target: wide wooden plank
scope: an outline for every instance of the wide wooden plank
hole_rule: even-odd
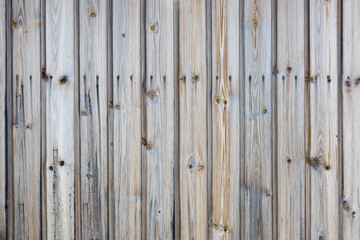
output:
[[[276,239],[305,239],[305,163],[304,159],[305,153],[305,57],[305,36],[305,29],[304,25],[305,21],[305,1],[279,0],[277,4],[277,67],[276,92],[277,126],[276,130],[277,142],[276,146],[277,158],[277,221],[278,223]]]
[[[239,26],[240,22],[239,13],[239,1],[233,0],[212,0],[212,73],[211,77],[212,87],[212,94],[211,98],[212,106],[212,199],[210,227],[212,239],[240,239],[240,160],[240,122],[239,118],[240,114],[240,73],[239,69],[240,61],[239,55],[240,49],[240,41]]]
[[[47,190],[46,194],[47,200],[47,239],[66,239],[75,238],[75,156],[76,150],[75,133],[77,128],[75,126],[75,115],[78,108],[75,104],[75,89],[76,83],[75,66],[76,62],[75,57],[75,1],[62,1],[57,0],[46,2],[46,71],[49,75],[46,86],[46,126],[46,168],[46,182]]]
[[[360,4],[358,0],[347,0],[343,2],[343,20],[342,24],[343,30],[342,34],[343,44],[343,48],[342,77],[341,82],[342,86],[343,114],[342,118],[343,140],[343,197],[341,205],[343,224],[342,229],[343,235],[338,238],[347,239],[360,239],[360,219],[359,215],[360,199],[360,180],[358,172],[360,165],[359,157],[360,155],[360,149],[358,145],[360,138],[358,131],[360,124],[360,105],[359,103],[360,89],[359,85],[360,81],[360,66],[358,62],[360,55],[360,48],[359,44],[360,34],[360,16],[359,18]]]
[[[308,118],[306,136],[307,140],[306,157],[306,179],[307,183],[306,190],[307,223],[306,224],[307,234],[306,239],[339,239],[339,203],[340,195],[338,188],[341,183],[341,175],[339,171],[340,165],[338,151],[338,30],[337,23],[338,1],[309,1],[309,44],[310,50],[309,75],[307,79],[306,91],[308,100],[307,109],[307,114]]]
[[[39,0],[32,0],[28,1],[12,1],[12,48],[13,58],[12,71],[13,75],[12,79],[13,92],[12,90],[13,116],[12,130],[13,132],[13,190],[13,200],[14,220],[13,231],[15,239],[39,239],[41,234],[40,191],[40,178],[41,174],[40,161],[40,155],[41,139],[40,132],[41,128],[40,101],[40,85],[41,81],[40,60],[40,31],[41,9]]]
[[[271,32],[272,2],[267,0],[245,0],[244,5],[244,54],[245,74],[244,78],[245,84],[244,92],[245,96],[245,133],[244,186],[245,190],[243,190],[245,210],[242,217],[242,222],[245,239],[272,239],[272,192],[273,188],[272,179],[272,113],[273,109],[272,102],[272,60],[271,56],[272,44],[271,40],[272,38]]]
[[[6,64],[1,64],[0,69],[0,239],[6,239],[6,182],[7,184],[6,177],[6,142],[7,138],[6,131],[6,103],[7,105],[6,96]],[[6,37],[5,33],[6,25],[6,8],[5,1],[1,1],[0,4],[0,62],[5,63],[6,61]]]
[[[207,150],[207,115],[206,102],[207,90],[206,45],[206,0],[201,0],[195,1],[189,0],[179,1],[179,92],[179,128],[179,167],[180,195],[180,239],[207,239],[208,232],[207,205],[207,173],[208,169]]]
[[[108,10],[107,1],[87,0],[81,0],[79,4],[80,32],[80,74],[81,78],[80,83],[80,128],[81,136],[80,138],[81,158],[81,230],[83,239],[106,239],[108,235],[108,224],[107,220],[108,210],[108,202],[107,193],[108,189],[107,134],[107,113],[108,109],[107,90],[108,85],[107,66],[107,42],[108,20]]]
[[[141,191],[141,97],[141,72],[140,45],[141,41],[140,34],[140,18],[141,0],[113,0],[113,6],[113,82],[113,104],[109,106],[114,110],[114,158],[113,162],[114,174],[113,182],[115,188],[110,190],[110,194],[114,194],[114,206],[111,206],[110,210],[115,212],[114,228],[115,232],[114,239],[140,239],[142,234],[141,217],[141,208],[142,204]]]
[[[143,88],[144,108],[143,115],[144,121],[143,128],[142,151],[143,155],[144,207],[143,239],[174,239],[175,235],[175,143],[175,82],[178,76],[175,76],[174,37],[174,1],[148,0],[145,7],[146,11],[145,29],[146,33],[146,69],[145,80]]]

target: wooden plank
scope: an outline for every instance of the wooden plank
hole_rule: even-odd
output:
[[[304,25],[305,17],[304,1],[279,0],[277,4],[277,71],[276,87],[277,131],[277,159],[277,214],[278,230],[276,239],[305,239],[305,162],[304,160],[305,152],[305,66],[304,50],[305,45],[304,41],[305,31]]]
[[[240,113],[240,73],[239,69],[240,61],[239,54],[240,43],[239,26],[240,22],[239,13],[239,1],[231,0],[212,0],[212,66],[212,96],[211,96],[212,108],[212,199],[210,227],[212,231],[211,235],[212,239],[240,239],[240,160],[240,123],[239,119]]]
[[[338,188],[341,183],[341,175],[339,172],[340,165],[338,151],[338,44],[337,9],[338,5],[337,1],[309,1],[309,19],[310,75],[307,79],[307,94],[308,102],[307,106],[308,110],[306,162],[308,167],[306,168],[307,188],[306,192],[307,220],[307,239],[339,239],[339,203],[340,195]]]
[[[46,87],[46,147],[46,168],[47,204],[47,239],[64,239],[75,238],[75,152],[76,145],[75,138],[75,112],[79,108],[75,106],[75,88],[76,84],[75,65],[75,1],[51,1],[46,3],[46,71],[50,75]]]
[[[207,239],[208,234],[207,227],[208,223],[207,214],[207,171],[208,167],[207,158],[207,112],[206,108],[207,84],[206,53],[206,0],[193,1],[189,0],[179,1],[179,79],[179,118],[179,136],[180,134],[179,159],[180,203],[180,239]]]
[[[80,16],[80,74],[81,78],[80,83],[80,129],[81,135],[80,139],[81,149],[81,229],[83,239],[106,239],[108,235],[108,224],[107,220],[108,210],[108,202],[107,193],[108,189],[107,144],[107,113],[108,109],[107,90],[108,79],[107,72],[107,55],[108,7],[106,1],[86,0],[81,0],[79,4]]]
[[[115,230],[115,239],[140,239],[142,235],[141,226],[141,206],[142,204],[141,191],[141,98],[140,94],[141,90],[141,72],[140,45],[141,41],[140,34],[140,18],[141,0],[113,0],[113,70],[114,80],[113,89],[114,93],[112,106],[114,113],[114,166],[114,188],[110,194],[114,194]]]
[[[29,1],[12,1],[12,35],[13,71],[12,85],[13,121],[12,125],[13,135],[13,170],[14,224],[13,229],[15,239],[39,239],[41,232],[40,185],[40,178],[41,174],[40,161],[41,138],[40,91],[41,76],[40,67],[40,37],[41,9],[39,0],[33,0]]]
[[[175,82],[177,78],[174,70],[175,66],[174,49],[174,1],[148,0],[145,7],[146,11],[145,29],[146,35],[146,69],[145,80],[143,90],[144,106],[143,119],[144,117],[143,132],[143,172],[144,194],[144,218],[143,228],[144,230],[143,239],[175,239],[175,233],[175,143]]]
[[[242,214],[242,222],[245,239],[272,239],[272,227],[273,223],[272,218],[272,192],[273,188],[272,179],[272,115],[273,108],[272,103],[272,60],[271,56],[272,46],[272,36],[271,32],[272,28],[272,1],[264,0],[245,0],[244,5],[244,57],[245,65],[244,70],[245,74],[244,78],[245,84],[244,92],[245,96],[245,131],[244,188],[244,212]]]
[[[0,70],[0,239],[6,239],[6,233],[7,235],[6,226],[6,182],[7,184],[6,175],[6,141],[7,137],[6,132],[6,106],[7,102],[6,95],[6,65],[1,63]],[[6,6],[5,1],[1,1],[0,4],[0,59],[4,64],[6,61],[6,13]]]
[[[359,39],[360,35],[360,19],[359,15],[360,7],[359,1],[353,0],[345,0],[343,4],[342,14],[343,18],[342,26],[343,32],[342,31],[343,47],[342,78],[341,82],[342,86],[343,114],[342,112],[343,146],[343,197],[341,205],[343,224],[342,228],[343,236],[338,237],[344,239],[360,239],[360,219],[359,215],[360,199],[360,180],[358,172],[360,165],[358,159],[360,152],[358,145],[360,138],[357,130],[360,126],[359,122],[360,118],[359,109],[360,105],[358,101],[360,94],[359,86],[360,80],[360,67],[358,63],[358,59],[360,55]]]

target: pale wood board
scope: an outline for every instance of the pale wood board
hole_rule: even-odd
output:
[[[140,239],[142,234],[141,228],[142,224],[141,211],[142,202],[141,181],[141,145],[142,141],[141,136],[141,86],[140,31],[140,16],[141,0],[113,0],[113,7],[113,102],[112,106],[114,113],[114,156],[113,163],[114,173],[114,189],[110,189],[110,194],[114,194],[114,206],[115,218],[114,223],[115,239]]]
[[[342,230],[343,234],[342,239],[360,239],[360,219],[359,215],[360,201],[360,180],[358,172],[360,165],[359,159],[360,153],[360,149],[357,143],[360,141],[358,132],[360,125],[359,123],[360,119],[360,106],[359,102],[360,90],[359,86],[360,80],[360,67],[359,63],[360,51],[359,43],[360,35],[360,16],[359,18],[360,4],[358,0],[347,0],[343,2],[343,20],[342,24],[343,30],[342,34],[343,40],[343,48],[342,77],[340,81],[342,86],[343,102],[343,113],[342,117],[343,121],[343,182],[343,192],[340,206],[342,214],[343,222]]]
[[[6,64],[1,64],[0,69],[0,239],[6,239],[6,230],[7,226],[6,219],[6,186],[7,182],[6,177],[6,158],[7,160],[6,151],[6,103],[7,105],[6,96]],[[6,14],[6,6],[5,1],[1,1],[0,4],[0,62],[5,63],[6,59]]]
[[[173,239],[175,235],[175,142],[175,83],[178,79],[175,75],[174,41],[175,41],[173,32],[174,24],[174,1],[148,0],[145,7],[146,11],[145,21],[146,49],[146,73],[144,76],[144,82],[142,90],[144,109],[142,114],[144,119],[143,128],[142,150],[143,158],[143,199],[144,203],[143,214],[143,239]]]
[[[179,191],[180,197],[180,239],[208,239],[207,188],[207,173],[208,169],[207,146],[207,94],[207,87],[208,81],[206,63],[206,0],[201,0],[195,1],[189,0],[179,1],[179,106],[179,175],[180,187]]]
[[[41,9],[39,0],[24,1],[12,1],[12,23],[13,71],[12,83],[13,89],[12,95],[13,109],[12,125],[13,137],[13,175],[14,183],[13,187],[14,199],[14,238],[19,239],[26,238],[36,239],[40,239],[40,225],[41,221],[40,208],[40,157],[40,145],[41,141],[40,130],[40,83],[41,79],[40,74],[40,27]]]
[[[276,88],[277,130],[276,134],[277,138],[277,144],[275,145],[277,149],[277,213],[277,235],[275,239],[305,239],[305,163],[304,159],[305,153],[305,66],[305,29],[304,25],[305,21],[305,1],[278,0],[277,5],[277,69]]]
[[[46,170],[46,185],[47,211],[47,239],[66,239],[75,238],[75,157],[76,149],[75,134],[76,130],[75,121],[75,116],[78,109],[75,105],[75,89],[76,83],[75,66],[76,62],[75,57],[75,1],[46,1],[46,71],[49,75],[46,85],[46,142]]]
[[[240,61],[239,55],[240,47],[240,35],[238,27],[240,23],[239,12],[239,2],[231,0],[212,0],[212,72],[211,76],[212,88],[211,104],[212,110],[212,199],[210,227],[212,239],[240,239],[240,149],[240,73],[239,69]]]
[[[99,1],[95,0],[91,1],[81,0],[79,5],[80,13],[80,63],[80,110],[81,172],[81,229],[83,239],[106,239],[108,235],[108,224],[107,220],[108,210],[108,200],[107,196],[108,188],[108,173],[107,120],[108,105],[107,94],[108,81],[107,70],[107,37],[108,7],[106,1]]]
[[[247,0],[244,3],[244,21],[243,25],[244,29],[244,75],[245,87],[242,92],[245,96],[245,135],[244,139],[245,143],[244,174],[244,185],[242,185],[244,197],[242,217],[242,229],[245,239],[272,239],[273,235],[272,207],[273,203],[272,198],[273,182],[272,169],[273,162],[272,155],[272,113],[273,109],[272,100],[272,44],[271,40],[272,22],[272,1],[264,0],[257,0],[253,1]]]
[[[307,88],[306,92],[308,100],[307,109],[308,107],[308,118],[306,136],[307,141],[306,156],[306,179],[307,183],[306,190],[306,197],[307,217],[306,228],[307,234],[306,239],[339,239],[339,220],[340,195],[338,187],[341,182],[341,176],[339,173],[340,162],[338,152],[338,51],[338,34],[337,19],[338,5],[337,1],[309,1],[309,35],[310,67],[309,78],[307,78]]]

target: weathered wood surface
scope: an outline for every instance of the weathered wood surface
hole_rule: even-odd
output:
[[[356,0],[333,1],[279,0],[180,0],[85,0],[73,1],[18,0],[0,1],[0,239],[175,239],[360,239],[358,156],[358,88],[360,72],[357,62],[360,53],[358,45],[360,35],[358,14],[360,5]]]
[[[305,153],[305,77],[305,29],[304,25],[305,21],[305,1],[279,0],[277,3],[277,58],[276,81],[276,101],[274,106],[276,107],[276,130],[277,142],[282,144],[276,144],[277,178],[277,221],[278,227],[276,239],[305,239],[305,163],[304,159]]]
[[[272,16],[272,2],[267,0],[257,0],[253,1],[247,0],[244,3],[244,21],[243,25],[244,29],[244,70],[243,81],[245,81],[245,86],[242,92],[245,97],[245,136],[243,136],[245,143],[245,157],[242,166],[244,169],[244,184],[242,184],[244,197],[244,212],[242,212],[242,229],[243,239],[272,239],[273,231],[272,211],[273,203],[272,199],[273,183],[273,171],[271,170],[273,165],[272,150],[272,113],[273,109],[272,98],[272,60],[271,56],[272,48],[271,20]]]
[[[45,76],[46,86],[46,110],[46,143],[43,144],[46,149],[46,181],[47,191],[45,195],[47,199],[47,204],[46,208],[47,214],[47,239],[66,239],[75,238],[75,165],[77,160],[75,157],[76,150],[75,133],[77,126],[75,126],[75,115],[79,108],[75,105],[76,87],[75,62],[75,1],[48,1],[46,6],[46,73],[50,76]]]
[[[6,106],[7,102],[6,85],[6,69],[6,35],[5,31],[6,27],[6,6],[5,1],[1,1],[0,4],[0,62],[4,63],[0,65],[0,70],[0,239],[6,239],[6,228],[7,224],[6,219],[6,192],[7,188],[6,173],[6,143],[7,139],[6,130],[7,125],[6,118]]]
[[[207,87],[208,81],[206,63],[206,0],[201,0],[195,1],[189,0],[179,1],[179,100],[179,128],[179,149],[180,213],[180,239],[208,239],[207,186],[207,173],[208,169],[207,146],[207,111],[206,106]]]
[[[41,138],[40,131],[41,127],[40,102],[40,83],[41,79],[40,64],[40,31],[41,9],[39,0],[33,0],[29,1],[12,1],[12,44],[13,50],[12,79],[13,83],[12,88],[12,108],[13,154],[13,182],[14,186],[13,197],[13,211],[14,216],[13,231],[13,238],[18,239],[39,239],[41,231],[40,226],[41,221],[40,208],[41,168],[40,150]]]
[[[342,73],[340,82],[342,91],[343,100],[342,104],[343,108],[342,118],[343,138],[343,191],[340,206],[343,223],[342,231],[343,233],[342,239],[360,239],[360,219],[359,215],[360,201],[360,180],[358,172],[360,167],[360,163],[358,159],[360,152],[357,142],[359,142],[360,138],[358,133],[360,117],[359,107],[360,107],[358,100],[360,95],[359,87],[360,79],[360,66],[358,62],[360,55],[359,38],[360,40],[360,16],[359,18],[360,5],[358,1],[354,0],[347,0],[343,2],[343,21],[342,26],[343,30],[342,35],[343,40]]]
[[[340,225],[339,211],[340,205],[340,199],[339,184],[341,184],[341,176],[339,171],[340,165],[338,150],[338,64],[338,22],[337,24],[338,5],[337,1],[309,1],[309,36],[310,66],[306,92],[308,100],[308,119],[306,135],[307,140],[306,157],[306,162],[307,166],[306,170],[307,180],[306,200],[307,204],[307,234],[306,239],[317,239],[321,238],[332,239],[339,239]]]
[[[113,5],[113,95],[113,102],[109,107],[113,108],[114,116],[114,150],[113,163],[114,173],[112,181],[114,182],[114,189],[110,189],[110,194],[114,194],[114,206],[110,206],[110,211],[115,211],[115,218],[113,222],[115,228],[114,239],[140,239],[142,234],[141,227],[142,221],[141,212],[142,208],[141,163],[141,146],[142,141],[141,134],[141,84],[140,33],[140,8],[143,1],[137,0],[114,0]]]
[[[240,73],[239,69],[240,61],[239,53],[240,43],[240,38],[238,26],[240,22],[239,13],[239,1],[225,0],[212,0],[212,73],[211,77],[212,91],[211,101],[212,109],[212,195],[212,203],[209,224],[211,239],[240,239],[240,173],[240,123],[239,119],[240,113]]]
[[[146,46],[146,59],[144,81],[142,88],[143,104],[143,134],[142,138],[143,166],[143,199],[144,203],[143,214],[143,239],[172,239],[175,235],[175,144],[175,85],[177,81],[177,77],[175,74],[175,60],[174,56],[175,50],[174,46],[175,42],[174,36],[176,27],[174,23],[174,1],[148,0],[145,7],[146,11],[145,24]]]
[[[107,64],[107,42],[108,20],[108,8],[107,1],[93,1],[81,0],[79,5],[80,15],[79,14],[80,22],[79,28],[80,32],[80,117],[80,127],[81,135],[80,139],[81,159],[81,230],[83,239],[106,239],[108,236],[108,152],[107,133],[108,135],[107,122],[108,102],[107,95],[108,79]]]

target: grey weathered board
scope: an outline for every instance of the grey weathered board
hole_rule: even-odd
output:
[[[360,200],[358,135],[360,70],[358,66],[360,33],[359,2],[355,0],[243,0],[72,0],[66,1],[26,0],[0,1],[0,239],[273,239],[360,239]]]

